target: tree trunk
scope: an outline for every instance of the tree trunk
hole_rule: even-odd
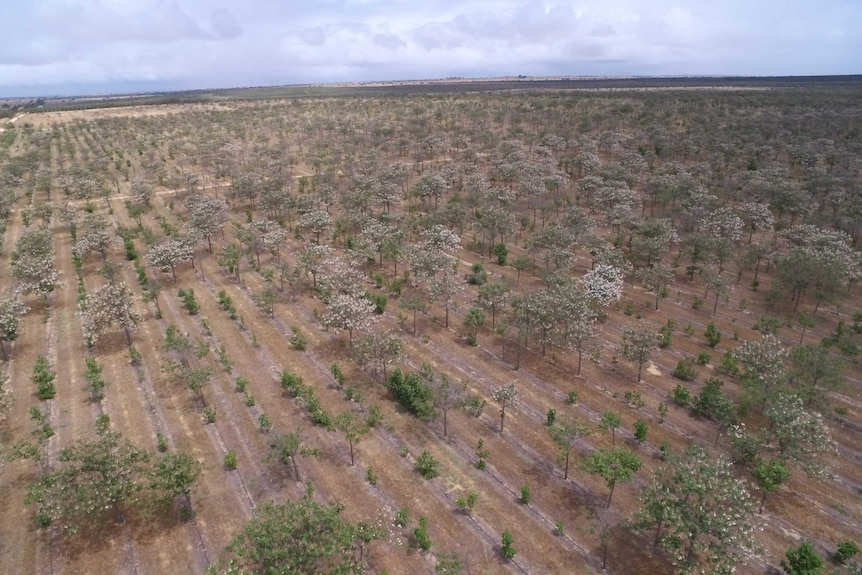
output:
[[[606,508],[609,508],[611,502],[615,487],[615,481],[610,483],[610,491],[608,499],[606,503]]]
[[[348,438],[349,445],[350,451],[351,466],[354,466],[354,443],[352,439]]]

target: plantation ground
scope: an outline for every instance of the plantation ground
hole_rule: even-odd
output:
[[[139,446],[155,452],[157,432],[174,448],[192,453],[206,467],[192,493],[195,521],[181,521],[176,513],[151,517],[143,510],[130,511],[124,526],[105,520],[76,538],[34,526],[32,506],[25,506],[26,486],[39,475],[33,461],[4,462],[0,475],[0,573],[123,573],[204,572],[262,502],[301,498],[305,488],[288,467],[267,458],[268,438],[257,422],[266,413],[277,432],[302,431],[305,444],[320,454],[298,459],[302,480],[311,482],[319,499],[344,503],[346,517],[386,524],[387,536],[369,546],[372,571],[434,573],[435,553],[456,552],[468,573],[592,573],[602,571],[602,529],[608,529],[608,573],[672,573],[668,557],[652,549],[650,535],[632,532],[625,524],[638,507],[637,496],[662,461],[659,445],[679,450],[694,441],[712,445],[718,428],[670,400],[678,381],[671,375],[679,360],[707,351],[712,359],[690,386],[696,394],[726,351],[761,336],[753,327],[765,315],[781,318],[780,337],[789,346],[801,338],[792,302],[766,303],[764,294],[777,269],[759,270],[760,289],[751,288],[752,270],[712,314],[712,296],[695,309],[705,287],[700,278],[690,283],[681,264],[659,307],[632,274],[620,300],[607,309],[598,340],[600,352],[584,358],[581,376],[575,376],[576,354],[552,347],[544,356],[534,344],[520,353],[514,335],[480,328],[477,347],[467,344],[462,319],[475,300],[477,288],[469,285],[454,301],[448,328],[439,303],[418,317],[416,334],[398,302],[423,289],[408,284],[399,296],[392,295],[374,330],[392,329],[404,342],[403,360],[388,369],[430,366],[488,402],[480,417],[452,410],[446,438],[440,420],[422,422],[396,405],[376,370],[363,370],[350,360],[347,334],[325,332],[319,320],[327,308],[305,280],[293,302],[288,289],[279,293],[271,317],[256,302],[269,284],[263,273],[278,257],[291,264],[312,238],[291,233],[277,256],[262,252],[260,267],[244,257],[239,281],[218,264],[216,255],[239,238],[238,229],[263,211],[236,198],[223,234],[196,245],[194,261],[177,264],[176,278],[149,267],[148,274],[160,282],[159,306],[141,297],[135,307],[143,318],[133,339],[141,361],[133,366],[121,331],[108,333],[91,350],[84,346],[70,228],[58,215],[67,198],[59,176],[82,172],[102,177],[104,197],[72,198],[75,208],[102,214],[114,229],[134,230],[134,246],[140,255],[188,223],[182,200],[189,187],[224,198],[240,171],[276,150],[291,189],[299,193],[300,181],[330,175],[337,190],[351,188],[349,170],[357,169],[362,152],[338,148],[354,138],[383,164],[402,163],[409,168],[407,190],[426,171],[457,163],[464,150],[476,146],[479,159],[490,155],[499,141],[521,137],[526,148],[556,128],[539,115],[548,101],[507,93],[403,100],[357,98],[159,106],[29,114],[6,160],[31,159],[5,233],[0,269],[9,269],[11,252],[25,229],[25,206],[52,202],[55,258],[65,282],[49,296],[47,307],[35,296],[24,298],[30,309],[5,369],[11,394],[0,436],[3,448],[31,434],[30,407],[46,409],[56,433],[47,444],[50,463],[78,438],[92,437],[100,408],[90,400],[84,379],[86,353],[98,358],[108,385],[101,411],[110,415],[112,427]],[[776,568],[786,549],[808,539],[826,556],[840,540],[862,540],[862,450],[862,396],[857,359],[841,360],[845,385],[828,396],[828,421],[839,450],[828,458],[830,476],[816,481],[797,470],[788,484],[767,499],[763,514],[755,515],[764,552],[741,565],[741,573],[764,573]],[[727,95],[668,96],[664,93],[584,96],[571,106],[595,106],[594,114],[578,109],[579,134],[633,133],[651,105],[668,102],[668,134],[682,136],[700,109],[725,106],[731,111],[749,96],[733,90]],[[632,483],[618,485],[606,510],[607,485],[577,468],[580,459],[611,444],[610,434],[598,430],[576,443],[567,480],[545,422],[550,409],[597,429],[603,412],[617,412],[625,421],[616,438],[645,462]],[[283,369],[298,375],[314,390],[327,414],[353,411],[363,416],[376,404],[385,418],[357,444],[353,467],[343,435],[312,424],[306,410],[284,394],[277,381]],[[163,338],[170,325],[209,348],[198,364],[211,366],[216,374],[201,392],[218,416],[207,425],[198,400],[171,377]],[[540,265],[520,272],[489,259],[482,234],[465,225],[457,266],[463,276],[480,262],[493,282],[508,282],[525,294],[545,287]],[[617,357],[623,326],[662,327],[670,317],[677,323],[671,348],[655,351],[640,383],[636,365]],[[850,325],[860,297],[855,284],[839,301],[817,310],[817,324],[803,335],[812,343],[833,334],[840,319]],[[509,257],[535,258],[527,238],[560,208],[548,200],[538,221],[534,205],[517,208],[536,227],[508,234]],[[39,403],[29,377],[39,354],[47,356],[57,372],[57,398]],[[159,180],[151,207],[137,222],[125,203],[135,178]],[[442,151],[397,142],[405,125],[465,142]],[[120,241],[106,252],[122,280],[144,296]],[[493,389],[514,382],[520,390],[501,433]],[[497,115],[489,120],[498,141],[479,144],[482,134],[457,128],[480,121],[470,114],[485,106]],[[81,276],[88,294],[103,283],[101,255],[92,252],[83,262]],[[414,469],[415,459],[427,448],[440,462],[440,477],[426,482]],[[378,290],[372,276],[395,279],[391,260],[364,263],[365,289]],[[418,517],[427,517],[433,552],[423,554],[410,543]],[[593,263],[585,247],[579,245],[570,274],[581,278]],[[403,214],[433,213],[430,203],[411,198],[399,202]],[[193,289],[201,312],[189,316],[177,295],[178,289]],[[518,554],[508,563],[500,554],[500,534],[512,532]],[[479,495],[472,515],[457,511],[455,500],[473,491]],[[724,336],[717,348],[710,350],[702,333],[711,321]],[[295,350],[287,340],[295,326],[309,339],[306,351]],[[481,438],[489,453],[487,470],[475,469],[477,441]],[[231,297],[239,319],[233,321],[217,302],[221,290]],[[350,233],[334,234],[331,228],[323,236],[341,254]],[[332,377],[330,365],[342,365],[354,399]],[[632,425],[640,418],[650,427],[646,443],[635,442]],[[396,512],[409,506],[411,524],[402,530],[391,524]],[[702,149],[689,158],[682,151],[673,159],[692,166],[708,153]],[[235,378],[245,377],[254,406],[235,388]],[[229,449],[237,453],[237,470],[225,470],[222,462]],[[325,207],[336,217],[351,210],[334,201]],[[228,161],[217,156],[223,143],[236,145]],[[630,406],[625,392],[639,392],[644,405]],[[518,502],[525,484],[533,494],[528,506]],[[568,182],[560,196],[576,198],[575,182]],[[726,391],[738,398],[741,387],[728,378]],[[602,163],[613,162],[615,151],[602,148]],[[459,190],[449,189],[439,201],[441,208]],[[613,237],[612,226],[600,222],[600,234]],[[50,174],[48,189],[38,186],[39,175]],[[13,283],[8,272],[0,277],[2,289]],[[668,405],[668,416],[660,422],[659,404]],[[230,360],[229,370],[216,352],[221,348]],[[579,394],[576,405],[565,400],[571,390]],[[757,231],[754,238],[767,241],[772,233]],[[422,117],[417,126],[408,122],[412,112]],[[683,257],[677,245],[666,258]],[[642,179],[631,186],[642,193]],[[568,153],[555,151],[557,163]]]

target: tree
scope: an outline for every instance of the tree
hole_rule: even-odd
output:
[[[382,332],[374,332],[360,335],[354,343],[351,355],[360,366],[374,365],[375,369],[379,368],[382,372],[384,380],[388,379],[387,366],[400,360],[403,353],[403,341],[390,330]]]
[[[504,312],[505,308],[511,297],[511,289],[508,285],[501,283],[489,283],[479,287],[478,298],[478,305],[483,309],[491,313],[492,321],[491,329],[496,329],[495,319],[498,312]]]
[[[433,402],[435,408],[443,415],[443,433],[444,437],[448,437],[448,412],[454,408],[458,408],[462,406],[465,398],[466,384],[459,386],[453,386],[446,374],[441,374],[433,384],[434,398]]]
[[[173,279],[176,280],[175,267],[179,262],[193,259],[193,253],[191,245],[184,239],[170,239],[163,243],[154,245],[150,249],[147,255],[148,262],[153,266],[164,272],[170,271]]]
[[[640,495],[641,509],[635,514],[635,526],[640,529],[655,529],[654,544],[670,554],[671,560],[681,575],[692,575],[696,573],[730,574],[747,554],[755,551],[756,545],[754,534],[756,527],[752,519],[755,509],[755,505],[746,482],[736,477],[731,462],[721,456],[716,457],[700,445],[694,444],[682,456],[669,455],[666,464],[655,473],[648,486]]]
[[[809,542],[804,542],[797,548],[790,548],[786,553],[786,558],[781,560],[781,567],[787,575],[820,575],[823,571],[825,567],[825,563],[822,557],[814,550],[813,545]]]
[[[764,334],[760,342],[745,342],[734,351],[734,356],[743,367],[741,383],[746,389],[746,400],[752,403],[763,405],[769,396],[779,390],[786,382],[786,369],[788,353],[777,337],[771,334]]]
[[[217,233],[222,232],[224,224],[229,220],[229,208],[226,202],[220,198],[194,195],[187,198],[186,205],[190,214],[190,224],[195,231],[196,236],[207,240],[209,253],[212,253],[211,237]]]
[[[5,295],[0,301],[0,349],[2,352],[4,360],[8,360],[11,350],[7,351],[6,343],[15,341],[20,336],[20,318],[28,312],[29,308],[20,301],[20,296],[16,291]]]
[[[301,480],[297,459],[302,452],[303,438],[300,430],[280,435],[275,435],[271,438],[270,445],[270,451],[267,460],[277,458],[280,463],[292,466],[294,478],[297,482]]]
[[[17,281],[21,292],[25,294],[35,294],[43,298],[47,303],[47,297],[61,282],[59,272],[56,268],[54,260],[53,235],[52,230],[48,229],[24,231],[16,243],[16,247],[11,256],[11,269],[12,275]]]
[[[375,530],[360,532],[362,525],[351,523],[342,517],[343,506],[339,503],[325,505],[314,501],[312,489],[309,485],[303,499],[276,504],[270,501],[256,508],[253,517],[227,547],[229,555],[221,563],[211,567],[208,573],[259,573],[264,574],[287,573],[301,575],[360,575],[366,571],[366,565],[359,552],[360,536],[368,540],[378,539],[382,534]]]
[[[573,419],[563,418],[549,428],[549,432],[553,440],[560,450],[562,459],[564,459],[564,480],[568,477],[570,454],[576,443],[578,438],[590,433],[587,427],[576,423]]]
[[[642,370],[644,363],[648,362],[653,351],[658,347],[659,339],[657,334],[649,330],[642,328],[638,329],[626,327],[623,330],[622,341],[620,351],[622,356],[631,361],[638,363],[638,370],[637,381],[641,381]]]
[[[479,328],[485,323],[485,313],[480,308],[472,307],[468,312],[464,319],[464,327],[470,331],[470,340],[473,345],[478,345],[477,337]]]
[[[148,180],[134,179],[131,184],[131,189],[130,198],[133,202],[149,206],[151,198],[154,194],[154,186]]]
[[[635,474],[642,466],[642,461],[627,449],[623,448],[614,448],[610,449],[599,449],[583,460],[582,465],[587,473],[600,475],[606,482],[610,490],[608,499],[605,508],[609,507],[615,487],[618,482],[628,482],[632,480]]]
[[[805,409],[802,400],[797,396],[787,393],[778,393],[770,397],[763,413],[770,421],[768,436],[769,447],[773,448],[781,458],[800,465],[809,476],[820,476],[825,472],[825,466],[819,457],[836,449],[828,427],[820,413]]]
[[[758,485],[762,491],[762,495],[759,508],[758,513],[762,512],[766,499],[769,494],[777,491],[791,477],[791,470],[786,464],[784,460],[778,458],[767,460],[760,458],[757,461],[752,473]]]
[[[87,519],[100,519],[108,510],[112,511],[116,524],[124,523],[122,505],[133,500],[136,494],[144,488],[143,478],[150,457],[147,452],[139,449],[115,432],[104,430],[93,440],[79,440],[72,446],[61,450],[56,468],[44,474],[35,482],[28,485],[26,503],[38,503],[37,520],[41,526],[57,524],[73,533],[86,524]]]
[[[715,348],[721,340],[721,334],[714,324],[714,322],[710,322],[707,327],[704,334],[707,340],[709,347]]]
[[[659,301],[661,297],[666,291],[673,279],[674,275],[673,270],[662,262],[659,262],[649,267],[641,268],[637,273],[643,283],[645,289],[651,293],[655,294],[655,310],[659,310]]]
[[[622,419],[618,414],[608,411],[603,413],[600,424],[601,429],[611,431],[612,435],[612,445],[615,445],[615,431],[623,425]]]
[[[242,251],[239,245],[235,243],[229,243],[222,248],[222,252],[218,256],[217,261],[219,265],[224,268],[239,280],[240,264],[242,257]]]
[[[50,364],[44,356],[39,355],[34,365],[33,372],[31,376],[31,381],[37,386],[37,395],[40,400],[46,400],[53,399],[56,395],[56,388],[54,382],[57,373],[52,369]]]
[[[132,345],[132,334],[141,318],[134,310],[135,297],[133,291],[123,282],[104,284],[87,297],[83,323],[84,337],[88,346],[93,347],[101,334],[114,327],[121,327],[125,334],[128,345]]]
[[[695,413],[718,423],[718,430],[713,444],[717,444],[723,430],[735,423],[738,410],[736,403],[721,391],[723,383],[720,379],[710,378],[705,383],[704,387],[692,403]]]
[[[764,231],[772,229],[774,219],[771,211],[768,205],[755,202],[746,202],[739,208],[738,212],[745,225],[749,232],[748,243],[750,246],[754,231],[760,230]]]
[[[803,345],[793,349],[790,354],[789,382],[808,407],[823,405],[827,394],[841,385],[841,377],[840,366],[829,350],[821,345]]]
[[[499,403],[501,407],[500,412],[500,433],[502,434],[504,430],[505,413],[507,405],[514,401],[518,394],[518,387],[513,383],[505,386],[496,387],[492,391],[492,398]]]
[[[435,274],[428,281],[428,289],[432,299],[440,302],[444,306],[445,314],[444,327],[448,327],[450,307],[453,301],[458,294],[465,289],[465,284],[463,279],[457,272],[457,261],[450,266],[445,266]]]
[[[369,431],[367,423],[363,421],[353,412],[348,411],[340,414],[334,418],[333,424],[336,429],[344,434],[349,444],[351,465],[354,466],[354,444],[358,443],[363,435]]]
[[[322,318],[322,323],[327,329],[331,329],[337,333],[346,330],[349,335],[349,346],[353,347],[353,332],[369,327],[375,319],[375,305],[362,295],[352,294],[336,294],[329,302],[327,313]]]
[[[170,502],[176,497],[181,496],[190,511],[192,507],[191,498],[191,488],[203,471],[203,464],[189,454],[184,452],[165,454],[157,460],[149,472],[150,483],[149,488],[157,494],[158,498],[165,502]]]
[[[578,356],[576,375],[580,377],[583,353],[590,349],[597,334],[596,326],[597,314],[593,303],[597,300],[578,288],[573,282],[563,282],[555,287],[552,299],[549,303],[551,307],[552,318],[555,322],[554,332],[557,340],[564,348],[577,352]]]

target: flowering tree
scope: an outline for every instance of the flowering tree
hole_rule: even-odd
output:
[[[456,271],[457,261],[452,267],[447,266],[428,279],[428,290],[434,300],[438,301],[443,305],[445,312],[445,316],[444,327],[448,327],[450,306],[457,295],[464,290],[466,286],[464,280]]]
[[[492,398],[500,404],[500,433],[502,434],[504,430],[505,415],[507,406],[514,401],[518,394],[519,390],[515,383],[512,383],[507,385],[497,387],[492,390]]]
[[[131,184],[131,189],[130,198],[132,202],[149,206],[151,198],[154,194],[154,186],[149,181],[140,179],[134,179]]]
[[[211,238],[217,233],[223,233],[223,227],[229,218],[229,209],[227,204],[223,199],[199,195],[191,195],[185,202],[190,215],[190,225],[195,231],[196,236],[207,239],[208,249],[212,254]]]
[[[825,466],[818,456],[835,450],[835,445],[828,427],[820,413],[806,409],[800,397],[787,393],[778,393],[771,397],[764,411],[771,424],[768,431],[769,444],[764,446],[775,450],[780,458],[798,464],[808,475],[817,476],[824,474]]]
[[[172,238],[160,244],[153,245],[150,249],[147,255],[148,262],[153,266],[164,272],[170,271],[173,279],[176,280],[175,270],[175,266],[182,261],[193,259],[193,251],[190,243],[185,239],[180,239]]]
[[[694,444],[681,456],[671,456],[666,464],[655,473],[650,484],[640,495],[641,508],[635,516],[635,525],[641,529],[655,529],[654,544],[670,554],[677,573],[684,575],[703,573],[714,575],[730,575],[747,554],[754,552],[756,548],[753,517],[756,505],[749,491],[749,484],[736,477],[731,462],[722,456],[716,457],[700,445]]]
[[[86,258],[91,251],[99,251],[104,259],[106,257],[108,248],[112,242],[112,238],[107,231],[107,221],[101,216],[97,214],[88,214],[82,221],[77,224],[76,242],[73,249],[74,255],[82,260]]]
[[[322,316],[322,323],[328,329],[338,332],[346,330],[349,335],[349,345],[353,346],[352,336],[354,331],[368,328],[376,317],[374,304],[362,295],[356,294],[348,294],[338,293],[330,299],[327,312]]]
[[[760,342],[745,342],[734,351],[734,355],[743,367],[741,382],[746,389],[748,401],[762,405],[770,395],[774,393],[785,384],[787,377],[786,367],[789,353],[774,334],[765,334]]]
[[[126,503],[134,501],[136,494],[145,487],[144,476],[149,458],[148,453],[136,447],[118,433],[103,429],[93,441],[79,440],[73,445],[62,450],[56,467],[28,485],[26,503],[35,503],[40,506],[36,514],[38,525],[46,526],[56,523],[74,534],[88,518],[101,518],[110,509],[117,524],[125,523],[121,507]]]
[[[767,231],[772,229],[774,219],[771,211],[768,205],[756,202],[745,202],[738,210],[738,214],[743,221],[745,226],[749,233],[748,240],[748,244],[751,244],[754,231]]]
[[[132,344],[131,335],[141,318],[133,309],[135,300],[134,292],[123,282],[105,284],[87,297],[86,308],[84,315],[83,326],[85,340],[88,346],[92,347],[103,332],[115,327],[121,327],[124,331],[128,345]]]
[[[326,245],[315,244],[307,246],[297,253],[296,258],[296,267],[304,274],[312,275],[313,287],[317,288],[317,277],[324,268],[324,262],[330,258],[333,252],[332,248]]]
[[[648,268],[668,252],[671,244],[679,240],[676,229],[669,219],[649,218],[640,224],[633,232],[631,250],[634,257]]]
[[[387,366],[400,360],[403,353],[403,341],[392,332],[388,330],[380,333],[376,332],[360,335],[354,343],[351,355],[360,366],[371,364],[382,371],[384,380],[388,379]]]
[[[61,282],[59,272],[56,268],[54,260],[53,234],[50,229],[26,231],[21,235],[11,256],[11,269],[13,277],[17,280],[21,292],[25,294],[33,293],[43,297],[47,303],[47,297]]]
[[[0,349],[2,352],[4,360],[9,360],[9,352],[7,351],[6,342],[12,342],[16,340],[20,334],[20,317],[26,314],[30,309],[20,301],[20,295],[16,292],[11,292],[4,296],[0,301]],[[2,396],[2,390],[0,390],[0,396]]]
[[[603,307],[620,298],[622,294],[625,274],[624,268],[607,263],[601,263],[596,265],[589,271],[585,274],[583,279],[584,291],[588,298]]]
[[[314,209],[301,214],[299,220],[298,225],[301,230],[310,232],[315,234],[316,238],[316,243],[320,245],[320,237],[322,232],[332,226],[333,222],[332,218],[326,210]]]

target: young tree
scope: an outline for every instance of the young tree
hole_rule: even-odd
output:
[[[703,447],[694,444],[680,457],[670,456],[666,464],[657,471],[649,485],[640,495],[641,509],[635,514],[635,525],[640,529],[655,529],[654,544],[669,553],[678,573],[689,575],[697,573],[731,573],[747,554],[756,551],[755,526],[752,519],[756,507],[746,482],[735,477],[732,463],[721,456],[716,457]]]
[[[342,413],[335,417],[333,421],[334,427],[345,435],[349,445],[351,466],[354,466],[354,445],[360,441],[363,435],[370,431],[367,423],[359,418],[356,413],[350,411]]]
[[[468,312],[464,319],[464,327],[471,332],[470,336],[472,345],[478,345],[478,330],[485,322],[485,312],[476,307],[472,307]]]
[[[513,383],[503,386],[497,387],[492,390],[492,398],[499,403],[501,407],[500,412],[500,433],[502,434],[504,430],[505,412],[507,406],[518,396],[518,387]]]
[[[622,356],[638,364],[638,369],[637,382],[641,381],[643,365],[648,361],[653,351],[658,347],[659,339],[658,335],[650,330],[641,328],[638,329],[626,327],[623,330],[622,341],[620,351]]]
[[[790,353],[789,382],[808,407],[824,405],[827,394],[841,385],[842,380],[839,363],[829,350],[821,345],[809,345],[795,347]]]
[[[466,384],[459,386],[453,385],[446,374],[441,374],[433,384],[434,396],[434,407],[443,415],[443,433],[444,437],[448,437],[448,412],[454,408],[458,408],[462,406],[465,400]]]
[[[791,470],[782,459],[773,459],[767,460],[760,458],[757,461],[752,473],[758,485],[762,491],[762,495],[759,508],[758,513],[762,512],[767,496],[771,493],[778,491],[783,484],[787,482],[791,475]]]
[[[576,423],[573,419],[567,418],[563,418],[549,428],[549,432],[553,440],[560,450],[562,459],[564,459],[564,480],[568,477],[570,455],[576,443],[578,438],[589,434],[589,430],[586,426]]]
[[[610,491],[605,507],[609,507],[615,487],[618,482],[628,482],[632,480],[635,474],[642,466],[642,461],[627,449],[623,448],[614,448],[610,449],[599,449],[583,460],[582,465],[589,474],[598,474],[605,480]]]
[[[270,451],[267,460],[277,458],[280,463],[292,466],[294,478],[297,482],[301,481],[297,460],[301,454],[304,440],[300,430],[280,435],[275,435],[271,437],[270,446]]]
[[[615,431],[623,425],[622,419],[618,414],[608,411],[603,413],[600,424],[601,429],[611,431],[612,435],[612,445],[615,445]]]

